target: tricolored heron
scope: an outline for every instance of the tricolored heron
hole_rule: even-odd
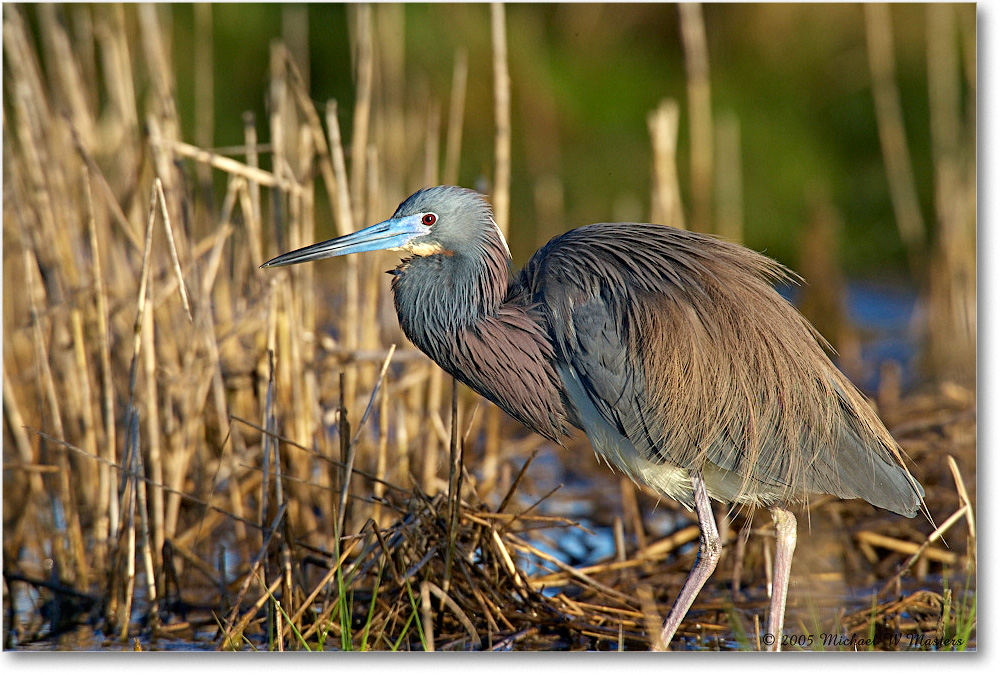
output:
[[[698,557],[664,623],[660,639],[665,647],[719,560],[721,545],[710,499],[771,510],[776,530],[775,568],[768,627],[779,648],[791,560],[796,540],[796,518],[786,507],[817,493],[861,500],[912,518],[923,503],[924,490],[903,465],[901,450],[862,395],[826,356],[816,331],[771,285],[790,273],[775,261],[741,246],[700,234],[654,224],[604,223],[582,227],[553,238],[512,278],[509,250],[485,199],[471,190],[442,186],[420,190],[404,201],[390,219],[354,233],[278,256],[263,266],[282,266],[364,251],[397,250],[406,256],[391,274],[399,325],[410,340],[446,371],[543,436],[559,443],[572,426],[585,431],[599,457],[645,484],[695,510],[701,530]]]

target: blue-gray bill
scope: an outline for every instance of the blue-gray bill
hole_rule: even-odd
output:
[[[399,249],[404,247],[415,238],[429,234],[430,228],[421,222],[420,213],[407,217],[390,219],[373,225],[353,233],[298,249],[278,256],[262,264],[261,267],[272,267],[285,266],[355,253]]]

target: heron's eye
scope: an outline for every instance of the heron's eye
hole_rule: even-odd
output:
[[[422,219],[422,223],[426,226],[432,226],[436,222],[437,218],[436,214],[432,213],[428,213],[423,215]]]

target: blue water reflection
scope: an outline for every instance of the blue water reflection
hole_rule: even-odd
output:
[[[854,281],[846,283],[844,305],[848,318],[858,335],[862,365],[862,375],[855,375],[856,384],[866,392],[877,391],[880,382],[882,365],[892,360],[902,367],[902,385],[904,389],[915,384],[917,377],[917,359],[919,351],[920,334],[916,327],[918,315],[923,309],[916,289],[898,284],[882,283],[875,281]],[[778,287],[779,293],[794,304],[798,302],[803,288],[795,285],[787,284]]]

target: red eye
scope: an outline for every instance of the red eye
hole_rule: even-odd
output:
[[[428,213],[422,216],[422,223],[426,226],[432,226],[436,222],[437,218],[436,214],[432,213]]]

